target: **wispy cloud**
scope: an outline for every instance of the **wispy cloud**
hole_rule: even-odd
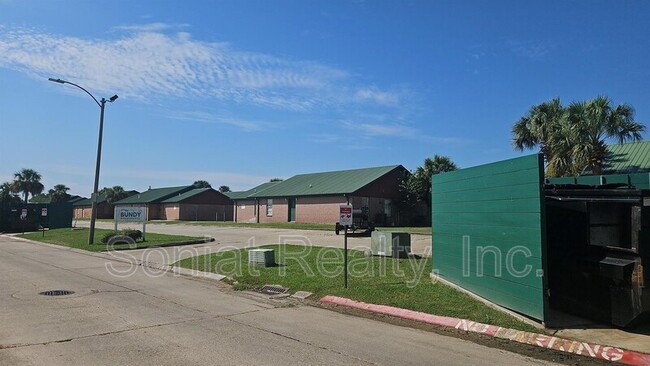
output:
[[[266,130],[268,126],[268,123],[260,121],[255,121],[222,116],[206,112],[192,111],[187,112],[172,112],[166,115],[167,118],[178,119],[178,120],[197,121],[218,124],[234,126],[246,131],[259,131]]]
[[[527,58],[534,60],[538,60],[543,58],[555,50],[556,45],[548,41],[529,41],[515,40],[511,40],[507,42],[507,44],[513,52],[519,56]]]
[[[173,24],[158,22],[146,24],[136,25],[122,25],[113,27],[113,29],[122,31],[143,32],[158,32],[173,29],[186,28],[190,26],[187,24]]]
[[[227,103],[232,102],[268,108],[303,112],[322,107],[344,108],[351,105],[361,106],[396,107],[400,101],[399,93],[361,84],[347,71],[311,61],[297,61],[266,54],[236,50],[227,43],[207,42],[193,39],[191,33],[176,31],[187,26],[161,23],[150,23],[141,25],[123,25],[113,28],[122,36],[104,39],[89,39],[53,34],[29,28],[9,28],[0,26],[0,67],[17,70],[38,78],[54,77],[68,79],[102,93],[116,93],[123,97],[145,100],[161,97],[174,98],[199,98],[214,99]]]
[[[392,106],[396,106],[399,102],[399,97],[397,94],[379,90],[376,88],[366,88],[368,87],[357,90],[354,95],[355,100],[360,101],[369,101],[374,102],[378,104]]]
[[[391,136],[407,138],[412,138],[418,136],[418,130],[412,127],[401,124],[390,124],[368,123],[356,123],[349,121],[342,123],[346,128],[357,131],[369,136]]]
[[[432,143],[449,144],[470,143],[467,139],[456,137],[432,136],[425,133],[419,129],[403,123],[393,123],[380,121],[366,122],[342,121],[343,127],[365,137],[395,137],[410,140],[422,141]]]

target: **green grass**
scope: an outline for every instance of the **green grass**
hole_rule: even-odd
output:
[[[88,237],[88,228],[82,228],[74,229],[66,228],[45,231],[43,236],[42,232],[27,233],[19,236],[27,239],[74,248],[97,252],[107,249],[107,246],[101,242],[101,238],[107,233],[113,230],[96,229],[94,235],[94,245],[87,245]],[[181,236],[151,233],[146,233],[146,242],[136,242],[138,248],[142,248],[152,246],[168,243],[192,240],[202,238],[196,237]],[[118,244],[113,246],[114,249],[128,248],[129,244]]]
[[[366,257],[362,251],[349,250],[349,282],[348,289],[343,288],[343,250],[335,248],[309,247],[286,245],[263,246],[275,250],[276,261],[279,266],[267,268],[257,266],[249,268],[247,250],[234,250],[185,259],[176,264],[182,267],[223,274],[236,281],[235,289],[249,289],[258,288],[266,284],[277,284],[290,288],[292,292],[302,290],[314,293],[314,299],[327,295],[335,295],[370,303],[388,305],[439,315],[455,317],[506,327],[530,331],[537,331],[534,327],[496,310],[452,288],[440,283],[432,283],[429,274],[431,270],[431,258],[411,259],[394,259],[382,257]]]

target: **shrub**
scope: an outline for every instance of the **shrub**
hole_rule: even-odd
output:
[[[122,235],[124,235],[128,236],[135,241],[141,240],[143,235],[142,231],[138,230],[126,229],[122,231]]]
[[[119,234],[116,232],[109,232],[105,234],[104,234],[102,238],[101,237],[101,242],[105,244],[107,244],[110,239]]]

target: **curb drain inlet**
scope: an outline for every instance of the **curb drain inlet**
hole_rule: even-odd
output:
[[[39,293],[39,295],[48,296],[62,296],[71,295],[75,293],[74,291],[68,290],[51,290],[47,291],[44,291]]]

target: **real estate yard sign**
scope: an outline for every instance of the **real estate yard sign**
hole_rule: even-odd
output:
[[[137,206],[135,207],[115,207],[114,211],[115,231],[119,230],[118,229],[118,222],[142,222],[143,241],[145,237],[146,223],[148,216],[147,206]]]

